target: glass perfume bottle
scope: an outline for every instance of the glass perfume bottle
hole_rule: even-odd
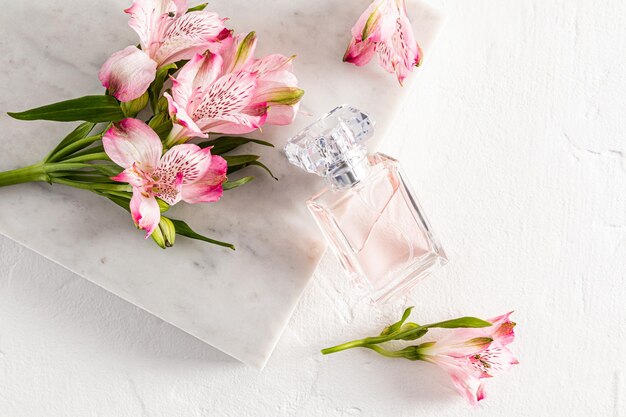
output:
[[[421,279],[447,262],[446,256],[408,184],[397,160],[380,153],[368,155],[366,143],[374,134],[374,122],[366,113],[349,106],[339,106],[289,140],[285,148],[286,155],[292,164],[326,179],[329,186],[307,201],[308,207],[348,275],[377,302],[384,302],[401,293],[407,292]]]

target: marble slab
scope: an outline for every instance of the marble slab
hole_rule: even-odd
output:
[[[370,112],[377,122],[379,144],[419,74],[410,76],[402,89],[392,77],[373,64],[362,69],[341,62],[351,26],[369,1],[320,0],[313,2],[286,0],[267,1],[215,0],[209,7],[230,19],[230,25],[238,31],[256,30],[259,36],[258,55],[273,52],[296,54],[295,71],[306,93],[298,120],[291,127],[267,128],[259,136],[276,144],[276,149],[254,149],[273,170],[279,181],[251,168],[244,174],[257,176],[257,180],[237,190],[227,192],[219,204],[192,207],[181,204],[173,208],[172,215],[185,220],[201,233],[236,244],[236,252],[182,238],[166,252],[143,240],[142,234],[135,230],[128,215],[109,202],[85,192],[40,183],[0,189],[0,232],[16,241],[247,364],[263,368],[326,247],[303,202],[322,186],[319,179],[288,165],[280,149],[290,136],[339,103],[349,103]],[[50,6],[45,0],[6,3],[0,18],[3,34],[0,45],[5,71],[0,82],[0,170],[10,169],[39,161],[72,126],[48,122],[18,122],[7,117],[4,112],[24,109],[56,101],[101,91],[96,75],[100,65],[112,51],[137,42],[122,12],[129,2],[118,0],[95,2],[71,0]],[[423,2],[408,2],[418,40],[427,52],[424,65],[428,65],[428,52],[443,21],[439,12]]]

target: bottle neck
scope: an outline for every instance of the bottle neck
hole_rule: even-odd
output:
[[[337,190],[350,188],[362,181],[369,175],[371,168],[368,156],[365,156],[355,161],[346,162],[327,177],[327,179],[333,189]]]

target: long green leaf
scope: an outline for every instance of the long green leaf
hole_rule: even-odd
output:
[[[266,141],[261,140],[242,137],[227,136],[223,136],[209,141],[202,142],[198,144],[201,148],[205,148],[213,145],[211,152],[213,154],[221,155],[225,153],[233,150],[240,146],[249,143],[255,143],[261,145],[270,147],[274,147],[274,145]]]
[[[98,95],[94,96],[86,96],[56,103],[32,109],[22,112],[9,112],[8,115],[16,119],[23,120],[40,120],[61,121],[65,122],[74,121],[84,121],[96,123],[105,122],[114,122],[122,120],[125,117],[119,104],[114,97],[105,95]]]
[[[191,229],[189,225],[183,221],[172,219],[170,219],[174,225],[177,234],[190,238],[198,240],[229,248],[235,250],[234,245],[224,242],[209,238],[198,233]]]
[[[83,150],[79,152],[72,153],[72,157],[78,157],[94,153],[99,153],[104,152],[104,148],[101,144],[97,146],[93,146]]]
[[[232,167],[247,164],[256,161],[260,158],[258,155],[226,155],[222,157],[227,161],[228,167]]]
[[[90,146],[101,139],[102,135],[98,133],[97,135],[89,136],[85,138],[77,140],[61,149],[57,152],[49,157],[49,161],[53,162],[61,160],[68,156],[80,151]]]
[[[264,164],[257,160],[258,161],[253,161],[248,164],[248,166],[257,166],[261,168],[267,172],[274,180],[278,181],[278,179],[277,177],[273,175],[272,171]]]
[[[492,325],[492,323],[478,318],[472,317],[462,317],[455,319],[449,320],[427,325],[422,327],[431,328],[479,328],[488,327]]]
[[[241,186],[248,183],[254,179],[255,178],[251,176],[247,176],[235,181],[228,181],[223,184],[223,189],[226,190],[230,190]]]
[[[47,162],[49,158],[60,150],[78,140],[83,139],[92,131],[95,126],[95,123],[89,122],[82,123],[66,136],[50,153],[46,159]]]

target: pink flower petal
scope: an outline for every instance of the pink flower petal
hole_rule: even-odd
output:
[[[176,103],[188,103],[187,111],[192,112],[197,108],[201,101],[204,93],[221,75],[223,60],[219,55],[213,54],[196,54],[181,70],[177,77],[173,80],[172,95]]]
[[[240,34],[234,37],[228,49],[225,49],[221,54],[224,61],[224,72],[236,72],[249,67],[254,61],[254,53],[257,42],[257,38],[254,32],[246,34]]]
[[[183,144],[174,146],[167,152],[163,156],[158,166],[154,172],[154,177],[158,178],[158,187],[157,196],[171,205],[176,204],[181,198],[181,192],[187,184],[193,184],[203,178],[209,169],[211,164],[211,159],[210,148],[202,149],[198,146],[194,144]]]
[[[104,135],[102,140],[105,151],[112,161],[124,168],[131,168],[136,164],[142,170],[148,172],[155,168],[158,164],[162,151],[162,144],[157,134],[147,125],[143,121],[132,118],[127,118],[113,125]]]
[[[142,49],[150,54],[154,51],[160,41],[160,37],[166,27],[174,21],[178,17],[184,14],[187,9],[187,0],[135,0],[131,6],[124,11],[130,15],[129,26],[134,29],[140,38]]]
[[[370,62],[372,58],[376,52],[376,44],[369,40],[361,41],[353,38],[348,48],[345,53],[343,58],[344,62],[348,62],[356,65],[361,66],[365,65]]]
[[[263,126],[267,117],[266,113],[260,116],[243,114],[244,113],[234,113],[232,114],[223,114],[214,119],[204,119],[198,123],[203,123],[200,128],[206,132],[225,134],[244,134],[249,133]]]
[[[388,72],[395,73],[401,85],[414,66],[420,65],[422,53],[415,39],[411,25],[406,13],[406,8],[404,0],[376,0],[365,11],[352,29],[352,39],[344,56],[344,61],[360,66],[364,65],[370,61],[374,53],[378,54],[378,64]]]
[[[222,183],[226,180],[227,164],[223,158],[213,154],[210,161],[210,166],[205,175],[193,184],[184,185],[182,191],[182,199],[186,202],[192,204],[204,202],[214,202],[219,200],[223,193]]]
[[[384,9],[386,0],[376,0],[368,6],[368,7],[360,16],[356,23],[351,30],[353,38],[360,41],[366,39],[371,36],[374,32],[378,30],[378,23],[382,15],[382,9]]]
[[[258,73],[261,78],[267,73],[275,71],[292,71],[292,62],[295,57],[287,57],[283,55],[279,54],[272,54],[264,57],[260,59],[255,60],[248,69],[250,72],[254,72]]]
[[[133,46],[130,46],[120,51],[113,53],[109,59],[103,64],[99,72],[98,76],[103,86],[108,89],[110,93],[122,102],[130,101],[139,97],[146,91],[155,77],[157,65],[146,53]]]
[[[168,93],[164,93],[164,95],[168,101],[168,110],[175,123],[177,123],[180,130],[177,133],[176,137],[181,138],[188,137],[186,138],[195,137],[206,138],[209,136],[202,131],[188,114],[186,110],[180,107],[180,106]]]
[[[185,14],[174,21],[164,33],[159,46],[154,56],[155,61],[160,65],[164,65],[184,59],[190,59],[196,54],[205,52],[210,47],[212,43],[218,42],[225,28],[224,23],[225,19],[220,18],[217,13],[205,11],[197,11]]]
[[[116,176],[111,178],[111,179],[115,181],[128,183],[134,187],[141,187],[144,183],[144,179],[134,167],[126,169]]]
[[[256,86],[256,79],[255,75],[241,70],[240,72],[227,74],[221,77],[206,90],[202,97],[201,101],[191,116],[202,130],[208,132],[204,126],[213,126],[222,122],[240,123],[253,129],[259,127],[258,123],[260,119],[241,113],[249,104],[254,94]],[[216,131],[211,130],[211,132],[228,133],[223,130]]]
[[[154,196],[150,196],[143,193],[138,189],[134,189],[130,203],[131,215],[136,225],[141,229],[146,231],[146,239],[150,236],[158,225],[160,220],[160,208]]]
[[[266,123],[272,125],[289,125],[294,121],[298,111],[299,107],[299,103],[293,106],[287,105],[270,105],[267,111],[267,116]]]

